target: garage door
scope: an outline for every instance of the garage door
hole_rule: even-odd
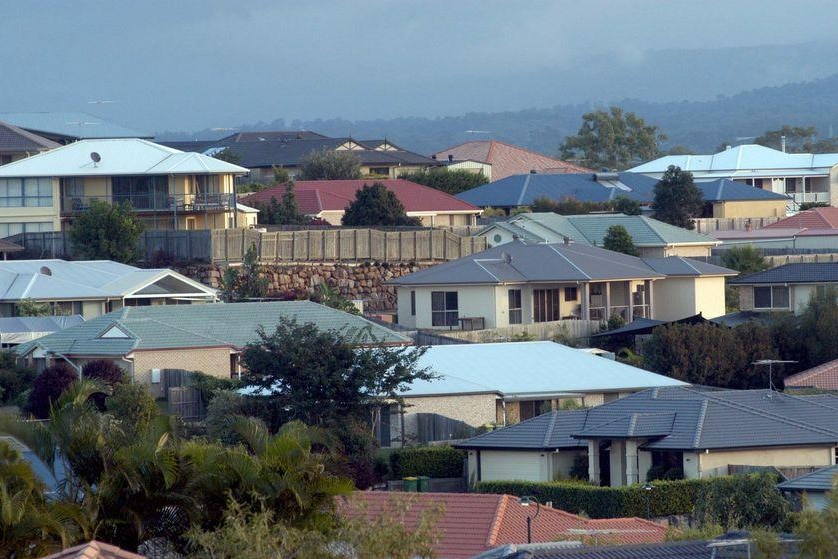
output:
[[[544,481],[541,476],[541,464],[545,459],[540,453],[520,452],[481,451],[481,477],[482,481],[503,480],[513,480]]]

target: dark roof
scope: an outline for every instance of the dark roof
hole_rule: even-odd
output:
[[[24,247],[15,243],[5,240],[0,239],[0,253],[9,253],[20,252],[24,250]]]
[[[744,285],[790,283],[825,283],[838,282],[838,262],[821,262],[819,263],[793,263],[781,265],[767,270],[731,280],[730,283]]]
[[[788,196],[729,179],[717,179],[717,180],[702,182],[694,182],[695,186],[701,190],[705,201],[745,201],[768,200],[788,200]]]
[[[712,548],[708,547],[708,541],[681,541],[652,544],[645,544],[614,546],[603,546],[583,547],[572,549],[547,549],[541,550],[535,549],[518,551],[507,555],[494,555],[490,559],[562,559],[566,558],[593,559],[710,559],[714,557]]]
[[[30,113],[0,113],[0,120],[31,132],[62,142],[69,139],[137,138],[150,139],[154,135],[122,126],[87,113],[79,112],[34,112]]]
[[[535,449],[542,450],[579,447],[583,438],[651,438],[643,447],[652,450],[691,450],[820,444],[835,445],[838,441],[838,398],[831,396],[792,396],[767,390],[719,390],[695,387],[666,387],[646,390],[591,409],[571,412],[555,411],[509,427],[474,437],[458,445],[464,448],[485,448],[519,450]]]
[[[708,275],[726,275],[733,276],[739,274],[736,271],[726,268],[704,262],[700,260],[675,256],[661,258],[644,258],[643,261],[650,267],[657,272],[667,276],[677,276],[698,277]]]
[[[700,314],[673,321],[664,321],[639,317],[635,318],[629,323],[624,326],[612,330],[602,331],[591,336],[592,338],[599,337],[617,336],[626,335],[637,335],[650,334],[656,327],[672,324],[695,324],[709,322]]]
[[[303,140],[326,139],[327,136],[311,131],[302,130],[298,131],[244,131],[232,134],[219,141],[228,145],[232,143],[260,141],[291,140]]]
[[[48,139],[10,124],[4,122],[0,122],[0,152],[7,153],[23,153],[38,152],[60,147],[60,144]]]
[[[778,484],[778,488],[782,490],[795,491],[809,491],[824,492],[831,491],[833,487],[833,483],[838,473],[838,465],[834,465],[828,467],[822,468],[794,479]]]
[[[729,327],[735,327],[750,322],[756,322],[767,323],[771,321],[773,317],[771,312],[743,311],[738,311],[710,319],[710,322]]]

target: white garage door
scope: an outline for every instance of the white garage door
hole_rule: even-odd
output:
[[[542,464],[545,460],[541,453],[521,452],[481,451],[481,477],[482,481],[506,480],[549,481],[542,478]]]

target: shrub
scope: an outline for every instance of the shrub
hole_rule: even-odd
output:
[[[390,454],[390,468],[393,476],[398,479],[404,477],[422,475],[434,478],[461,477],[463,473],[463,462],[466,457],[466,452],[447,446],[437,447],[416,447],[397,450]]]
[[[235,444],[244,441],[233,429],[233,424],[240,416],[244,415],[244,397],[234,391],[228,390],[219,390],[213,393],[212,398],[207,407],[207,413],[204,421],[207,431],[207,436],[212,440],[216,440],[226,444]]]
[[[31,388],[36,375],[35,369],[17,365],[14,356],[9,352],[0,352],[0,404],[5,405],[19,405],[24,393]]]
[[[113,394],[105,399],[105,409],[116,418],[122,421],[127,433],[142,433],[159,410],[154,399],[148,392],[145,386],[137,384],[130,384],[118,383],[114,389]]]
[[[238,387],[240,383],[239,379],[222,378],[209,375],[198,371],[193,371],[188,384],[189,387],[198,389],[201,393],[202,400],[206,406],[211,402],[215,395],[223,391],[229,391]]]
[[[74,369],[64,362],[58,362],[46,368],[35,378],[26,408],[27,411],[38,418],[43,419],[48,417],[51,406],[69,386],[78,380],[78,374]]]
[[[85,364],[82,369],[82,379],[95,379],[112,390],[117,384],[126,382],[126,378],[125,371],[115,363],[109,360],[94,360]],[[94,403],[101,412],[106,410],[105,402],[106,394],[102,393],[96,393],[91,398]]]

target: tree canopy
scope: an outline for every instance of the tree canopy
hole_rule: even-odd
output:
[[[726,250],[722,253],[722,264],[723,266],[737,271],[744,275],[762,271],[770,267],[769,263],[765,259],[759,250],[751,245],[738,245]]]
[[[815,126],[799,126],[783,125],[779,129],[767,131],[754,139],[753,143],[778,150],[782,150],[783,138],[785,136],[785,151],[791,153],[814,153],[835,152],[838,148],[838,139],[830,138],[818,140],[819,132]]]
[[[465,170],[449,170],[446,168],[433,168],[428,170],[418,171],[401,175],[399,178],[420,184],[454,195],[458,194],[489,182],[486,176],[481,173],[475,173]]]
[[[245,253],[242,264],[239,268],[228,266],[224,271],[221,278],[222,297],[228,303],[244,301],[255,299],[261,299],[267,296],[269,283],[267,278],[261,274],[258,259],[258,254],[255,244],[252,244]]]
[[[638,256],[639,254],[631,236],[625,227],[621,225],[611,225],[607,231],[606,235],[603,240],[603,248],[633,256]]]
[[[646,124],[644,120],[632,112],[625,113],[620,107],[611,106],[609,111],[599,110],[583,114],[583,122],[577,134],[573,136],[568,136],[560,147],[560,156],[564,159],[574,161],[593,169],[611,169],[622,170],[634,164],[653,159],[659,155],[658,142],[666,139],[657,126]]]
[[[327,149],[313,151],[300,159],[300,169],[299,180],[323,180],[356,179],[361,178],[361,162],[359,156],[348,150],[339,151]]]
[[[654,187],[654,198],[653,207],[656,219],[680,227],[691,230],[695,227],[691,219],[701,215],[704,205],[703,193],[694,185],[692,174],[682,170],[676,166],[669,166],[661,179]]]
[[[134,262],[139,258],[138,241],[143,229],[142,223],[133,211],[130,202],[112,204],[102,201],[92,200],[89,209],[74,218],[70,230],[70,239],[75,252],[88,260],[109,260],[129,264]]]
[[[297,202],[293,182],[288,181],[285,185],[285,190],[279,202],[273,195],[268,205],[266,204],[257,202],[254,206],[259,210],[258,219],[260,224],[291,225],[300,225],[308,223],[310,219],[301,213]]]
[[[403,205],[393,192],[389,191],[382,183],[375,182],[371,185],[365,185],[356,192],[356,197],[346,209],[342,221],[343,226],[413,226],[420,225],[421,221],[417,218],[407,216]]]

